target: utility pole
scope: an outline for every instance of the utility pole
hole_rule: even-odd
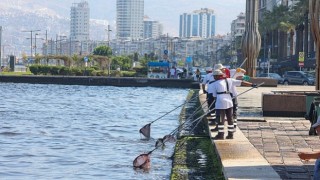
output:
[[[108,48],[110,45],[110,31],[112,31],[110,28],[110,24],[109,26],[108,24],[107,29],[105,29],[107,32],[107,39],[108,43],[107,41],[108,44]]]
[[[31,53],[30,56],[33,57],[33,53],[32,49],[33,45],[33,40],[32,39],[33,35],[32,37],[33,32],[37,32],[41,30],[31,30],[29,31],[21,31],[24,32],[30,32],[31,36],[30,39],[31,43],[30,48]]]
[[[48,37],[47,36],[48,34],[46,29],[45,40],[45,54],[47,59],[48,53]]]
[[[34,45],[35,51],[35,56],[37,54],[36,49],[37,51],[37,43],[36,45],[37,41],[37,35],[40,35],[37,33],[35,33],[35,47]]]

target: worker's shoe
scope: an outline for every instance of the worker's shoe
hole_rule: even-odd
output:
[[[233,139],[233,133],[228,133],[227,137],[225,138],[228,139]]]
[[[217,125],[216,121],[214,120],[210,121],[209,122],[209,123],[207,124],[212,126],[213,125]]]
[[[216,127],[210,130],[212,132],[217,132],[218,130],[218,124]]]
[[[224,133],[219,133],[212,139],[217,140],[223,140],[224,138]]]

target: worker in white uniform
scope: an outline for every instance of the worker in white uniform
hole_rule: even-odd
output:
[[[232,82],[230,78],[224,78],[224,73],[220,70],[218,69],[213,71],[213,75],[215,80],[216,80],[213,84],[213,95],[216,99],[215,105],[216,111],[216,113],[220,115],[220,117],[218,125],[218,134],[213,138],[219,140],[224,139],[224,126],[225,116],[226,116],[228,123],[228,134],[227,138],[232,140],[233,136],[233,132],[234,126],[233,128],[232,109],[233,105],[232,98],[230,94],[230,87],[232,86]]]
[[[238,94],[235,86],[234,86],[230,89],[232,89],[233,101],[233,113],[234,127],[234,131],[236,131],[237,124],[238,110],[238,101],[237,96]],[[243,78],[246,72],[245,70],[241,68],[236,68],[238,69],[231,69],[230,72],[230,77],[234,79],[241,80],[243,80]],[[247,84],[244,85],[248,86]]]
[[[209,110],[213,110],[206,116],[214,116],[214,112],[215,113],[213,109],[214,109],[214,99],[212,95],[212,91],[210,86],[208,85],[210,84],[215,81],[214,80],[212,73],[212,69],[211,67],[207,67],[206,70],[207,74],[206,75],[203,79],[201,84],[203,92],[207,94],[207,102],[209,109]],[[214,118],[210,118],[210,120],[212,119]]]
[[[241,84],[248,86],[257,87],[256,84],[253,84],[249,82],[244,82],[240,80],[236,80],[231,78],[226,78],[224,77],[224,73],[220,70],[214,70],[213,74],[215,81],[212,86],[212,94],[216,99],[215,106],[216,112],[216,116],[220,117],[218,125],[218,133],[216,137],[213,139],[224,139],[224,128],[225,116],[226,116],[228,123],[228,134],[226,138],[229,139],[233,139],[234,128],[233,119],[233,98],[235,98],[237,94],[235,87],[238,86],[243,85]]]
[[[237,123],[237,117],[238,103],[237,96],[238,94],[236,88],[238,86],[249,86],[256,87],[256,84],[251,83],[243,80],[244,75],[246,72],[245,70],[241,68],[236,68],[238,69],[231,69],[230,72],[230,77],[235,80],[237,80],[238,81],[233,81],[233,83],[230,89],[231,94],[233,103],[233,111],[234,131],[236,131]],[[225,67],[221,64],[218,64],[214,67],[221,70]],[[216,128],[212,129],[212,131],[218,131],[218,125]],[[218,112],[215,116],[219,116]],[[224,77],[226,77],[225,75]]]

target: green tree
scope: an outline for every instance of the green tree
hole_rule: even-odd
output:
[[[99,64],[101,69],[104,69],[104,65],[107,64],[108,68],[108,71],[110,71],[110,69],[112,61],[111,57],[112,55],[112,51],[110,47],[103,45],[104,46],[99,46],[94,49],[93,54],[94,55],[97,57],[93,58],[97,60]],[[101,57],[98,57],[99,56]],[[110,72],[109,73],[110,75]]]
[[[122,71],[123,70],[130,70],[128,69],[132,68],[132,59],[130,57],[126,56],[116,56],[112,57],[113,68],[114,67],[120,67]]]
[[[147,67],[148,63],[148,62],[152,61],[148,58],[148,56],[146,53],[144,57],[139,59],[140,65],[143,67]]]
[[[137,62],[139,60],[138,53],[136,51],[134,54],[133,60]]]
[[[39,64],[42,57],[37,53],[36,55],[35,53],[35,63],[38,64]]]
[[[99,46],[94,49],[93,54],[94,55],[104,56],[111,57],[112,53],[112,49],[110,47],[103,45],[104,46]]]

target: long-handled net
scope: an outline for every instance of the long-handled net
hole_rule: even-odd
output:
[[[203,117],[206,116],[207,113],[209,113],[214,110],[214,108],[203,115],[193,120],[193,116],[199,112],[200,111],[202,111],[202,106],[206,101],[205,102],[201,104],[187,120],[172,131],[172,132],[160,139],[158,139],[155,145],[155,148],[147,153],[140,154],[140,155],[135,158],[133,162],[133,167],[138,168],[145,169],[150,168],[150,157],[151,153],[160,147],[162,147],[163,146],[165,142],[174,142],[176,141],[175,136],[179,131],[179,129],[181,130],[184,125],[188,122],[189,122],[189,125],[187,126],[191,126],[194,122],[202,120]]]
[[[180,105],[168,112],[158,118],[147,124],[142,127],[139,131],[139,133],[141,133],[146,139],[150,139],[151,131],[151,124],[157,121],[170,113],[184,105],[188,103],[196,98],[197,98],[202,95],[204,95],[202,94],[204,93],[200,94],[194,97]]]
[[[150,168],[150,157],[151,153],[160,147],[162,147],[165,143],[166,142],[175,142],[175,135],[182,129],[184,125],[188,122],[188,127],[192,126],[195,122],[197,122],[194,126],[191,131],[193,131],[201,121],[203,117],[212,112],[216,109],[214,108],[210,108],[214,103],[214,102],[209,106],[207,111],[204,114],[197,118],[193,120],[193,116],[202,110],[203,104],[208,101],[204,101],[194,112],[188,119],[176,128],[170,133],[162,138],[158,139],[155,145],[155,148],[147,153],[140,154],[140,155],[135,158],[133,162],[133,166],[136,168],[140,168],[144,169],[146,168]],[[264,84],[264,81],[256,86],[249,89],[239,94],[235,97],[232,98],[234,98],[238,97],[243,94],[247,92]],[[176,151],[180,151],[179,150],[186,141],[186,140],[182,141],[176,149]]]

